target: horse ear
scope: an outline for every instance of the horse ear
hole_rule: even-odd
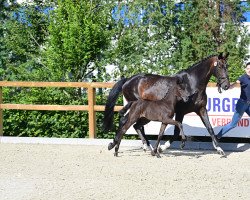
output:
[[[218,58],[219,60],[223,59],[223,54],[224,53],[220,52]]]
[[[183,84],[184,83],[188,83],[189,79],[188,81],[188,77],[187,74],[185,74],[181,77],[182,79]]]
[[[222,59],[226,60],[229,55],[229,52],[228,52],[225,54],[224,54],[221,52],[220,51],[218,58],[219,60]]]
[[[179,76],[175,76],[177,77],[177,84],[179,84],[183,83],[183,78]]]
[[[228,51],[224,57],[224,59],[227,59],[229,55],[229,53]]]

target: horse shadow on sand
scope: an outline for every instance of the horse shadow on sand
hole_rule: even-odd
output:
[[[205,155],[212,154],[212,153],[217,154],[216,151],[212,152],[212,151],[192,150],[193,151],[187,150],[168,149],[159,155],[162,157],[174,157],[185,156],[195,158],[199,158]],[[142,147],[132,147],[128,149],[121,149],[119,152],[118,157],[128,156],[130,157],[134,157],[147,156],[148,158],[152,158],[157,156],[152,156],[150,150],[144,151]]]
[[[212,141],[212,140],[206,142],[195,139],[194,140],[194,136],[205,136],[210,137],[209,133],[205,127],[203,128],[190,126],[184,123],[183,124],[184,132],[187,137],[186,146],[182,149],[180,149],[181,142],[179,141],[175,141],[171,144],[170,148],[161,154],[163,156],[186,156],[199,158],[200,157],[207,154],[217,154],[217,153],[213,146]],[[219,145],[225,152],[226,156],[227,156],[234,152],[242,152],[246,151],[250,149],[250,144],[248,143],[242,143],[232,142],[228,143],[222,142],[219,141]],[[143,151],[142,147],[132,147],[132,149],[129,149],[123,150],[119,152],[120,156],[124,156],[122,154],[126,152],[130,152],[132,157],[133,156],[140,156],[142,151]],[[170,126],[165,132],[164,135],[168,135],[169,136],[173,135],[174,130],[174,126]],[[218,126],[213,128],[215,134],[216,134],[220,131],[221,127],[222,126]],[[156,141],[157,140],[149,140],[153,147]],[[165,143],[167,141],[161,141],[161,145]],[[150,150],[147,150],[148,153],[151,157],[150,153]],[[192,133],[197,133],[195,134]]]
[[[187,141],[185,147],[182,149],[187,150],[211,151],[210,152],[215,150],[212,143],[212,140],[208,141],[209,142],[199,141],[193,139],[193,136],[204,136],[211,137],[206,128],[204,127],[196,127],[190,126],[184,123],[183,124],[184,132],[187,137]],[[234,142],[232,137],[232,142],[228,143],[229,142],[222,142],[223,140],[222,138],[219,142],[219,145],[225,152],[227,156],[233,152],[242,152],[246,151],[250,149],[250,144],[248,143],[242,143]],[[180,149],[180,142],[176,141],[171,144],[170,149]],[[220,131],[222,127],[221,126],[217,126],[213,128],[215,134],[216,134]],[[172,126],[165,132],[169,133],[173,133],[174,131],[174,126]],[[192,133],[197,133],[199,134],[194,134]]]

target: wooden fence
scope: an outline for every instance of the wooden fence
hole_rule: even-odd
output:
[[[43,110],[66,111],[87,111],[89,120],[89,138],[96,138],[96,116],[95,112],[100,111],[104,111],[105,107],[104,105],[95,105],[95,88],[112,88],[115,83],[92,82],[35,82],[20,82],[0,81],[0,136],[3,136],[3,110],[7,109],[22,110]],[[88,100],[88,105],[43,105],[21,104],[7,104],[3,102],[2,87],[62,87],[66,88],[70,87],[79,88],[87,88]],[[115,106],[115,111],[119,111],[123,106]],[[214,83],[209,83],[208,86],[210,87],[214,87],[217,85]]]
[[[115,83],[90,82],[92,83],[84,82],[18,82],[0,81],[0,136],[4,135],[3,134],[3,109],[30,110],[43,110],[66,111],[88,111],[89,129],[89,138],[96,138],[96,116],[95,111],[104,111],[105,107],[104,105],[95,105],[95,88],[112,88]],[[88,105],[47,105],[13,104],[6,104],[3,102],[2,87],[62,87],[66,88],[70,87],[79,88],[87,88],[88,100]],[[115,111],[119,111],[123,106],[115,106]]]

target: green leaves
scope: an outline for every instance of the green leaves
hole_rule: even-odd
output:
[[[105,12],[107,8],[105,3],[103,4],[97,1],[72,1],[68,0],[66,1],[58,1],[58,6],[55,10],[49,28],[50,36],[48,39],[48,45],[46,53],[47,63],[48,67],[53,70],[55,69],[61,71],[60,79],[67,79],[67,73],[71,73],[70,81],[77,81],[88,80],[88,74],[95,70],[89,66],[99,61],[103,52],[111,40],[109,31],[107,29],[107,20],[111,13]]]
[[[230,73],[229,76],[232,81],[236,80],[238,75],[243,72],[240,69],[246,57],[247,51],[247,47],[249,44],[249,37],[241,21],[243,12],[245,9],[240,8],[240,0],[232,1],[228,0],[222,1],[217,0],[215,1],[199,1],[188,0],[184,1],[184,9],[178,10],[176,14],[178,15],[179,23],[177,23],[178,31],[174,34],[179,44],[174,52],[173,63],[182,68],[186,68],[192,64],[211,54],[218,54],[218,52],[230,52],[228,63],[232,68],[240,73]]]
[[[6,13],[6,17],[2,19],[3,21],[0,26],[3,28],[3,35],[0,35],[0,41],[2,42],[4,49],[3,51],[5,55],[3,58],[2,66],[0,67],[5,69],[1,77],[6,80],[29,80],[30,78],[30,74],[34,71],[36,75],[38,69],[43,66],[41,54],[47,33],[48,21],[48,16],[45,12],[45,8],[49,7],[50,3],[27,4],[26,3],[18,4],[12,3],[7,7],[3,7],[9,11]],[[39,77],[33,76],[31,79],[35,79]]]

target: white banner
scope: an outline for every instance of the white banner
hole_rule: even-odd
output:
[[[217,87],[207,87],[206,91],[208,96],[207,108],[208,110],[209,119],[215,133],[216,135],[222,127],[231,121],[235,108],[238,99],[240,95],[240,87],[236,87],[228,90],[221,93],[218,92]],[[203,124],[199,116],[194,113],[190,113],[184,116],[183,124],[184,130],[185,135],[192,136],[210,136],[207,130]],[[224,137],[239,137],[250,138],[250,118],[245,112],[243,116],[237,126],[237,127],[229,131]],[[146,134],[151,135],[158,135],[159,133],[161,122],[155,122],[151,121],[150,123],[144,126]],[[174,126],[168,125],[165,131],[165,135],[173,135],[174,131]],[[132,125],[126,134],[137,134]]]

